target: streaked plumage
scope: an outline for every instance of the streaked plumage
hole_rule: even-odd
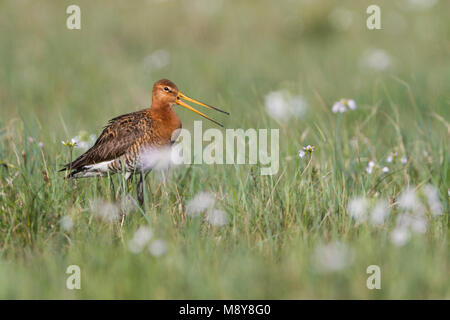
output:
[[[82,155],[71,164],[67,164],[65,168],[71,167],[72,171],[71,176],[76,177],[86,177],[98,175],[104,176],[108,173],[114,173],[122,171],[123,166],[128,174],[140,169],[137,166],[140,152],[146,148],[170,145],[173,131],[181,127],[181,121],[171,121],[173,124],[161,130],[154,124],[161,120],[153,120],[157,116],[149,109],[145,109],[140,111],[120,116],[110,120],[108,125],[106,126],[94,145],[87,152]]]

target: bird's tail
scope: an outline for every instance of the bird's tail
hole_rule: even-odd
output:
[[[66,174],[64,177],[65,179],[69,179],[76,178],[76,175],[82,171],[80,168],[75,168],[73,167],[73,163],[69,163],[65,165],[57,172],[66,172]]]

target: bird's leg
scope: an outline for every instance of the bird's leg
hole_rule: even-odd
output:
[[[129,175],[128,179],[127,177],[127,182],[132,182],[135,174],[135,172],[131,172]]]
[[[144,201],[144,175],[141,171],[139,181],[137,193],[138,201],[141,207],[143,207]]]
[[[116,198],[115,187],[114,182],[112,176],[113,175],[108,174],[110,182],[110,191],[112,195],[114,201]]]

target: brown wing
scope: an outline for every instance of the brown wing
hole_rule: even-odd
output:
[[[146,109],[139,111],[127,114],[111,119],[95,143],[91,148],[70,164],[65,165],[64,170],[70,167],[73,170],[79,170],[85,166],[115,159],[121,156],[128,151],[131,146],[141,137],[147,132],[151,131],[151,120]]]

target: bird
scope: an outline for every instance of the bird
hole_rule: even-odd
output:
[[[172,81],[165,79],[161,79],[154,84],[152,91],[152,102],[150,107],[134,112],[121,115],[110,120],[101,133],[92,147],[72,162],[66,163],[60,171],[66,171],[66,178],[82,178],[100,176],[109,176],[116,173],[124,173],[127,180],[137,173],[140,177],[137,194],[139,204],[142,206],[144,202],[143,187],[144,175],[152,170],[139,161],[140,156],[147,150],[169,147],[175,142],[178,130],[182,128],[182,122],[174,110],[175,104],[184,107],[196,113],[222,127],[223,125],[187,104],[183,99],[201,106],[221,112],[228,115],[229,113],[189,97],[182,93]]]

